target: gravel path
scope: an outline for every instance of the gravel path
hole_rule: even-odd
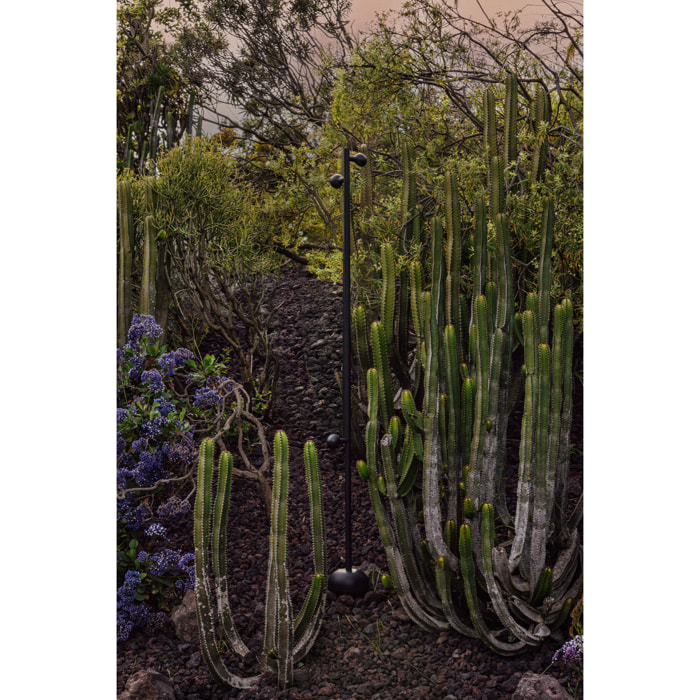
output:
[[[236,698],[351,699],[509,698],[526,671],[544,672],[560,643],[550,641],[517,657],[499,657],[480,642],[453,632],[427,633],[409,621],[396,597],[377,583],[378,573],[388,569],[366,489],[353,469],[353,561],[369,572],[373,586],[361,600],[329,593],[324,625],[314,648],[295,672],[295,686],[281,693],[271,672],[264,674],[259,685],[248,691],[222,688],[212,680],[202,660],[198,644],[180,642],[169,624],[161,634],[151,637],[138,633],[119,647],[117,666],[117,693],[122,691],[128,678],[140,669],[151,668],[170,677],[176,698],[188,700]],[[271,417],[271,433],[284,428],[289,439],[290,484],[288,561],[293,604],[297,612],[308,588],[312,567],[308,506],[302,455],[304,441],[315,440],[322,474],[330,571],[342,566],[344,553],[343,453],[326,447],[325,440],[330,432],[342,432],[342,402],[334,372],[341,372],[342,346],[341,287],[317,280],[302,269],[285,271],[276,298],[283,303],[275,327],[275,340],[282,362],[277,398]],[[228,540],[229,585],[236,626],[252,651],[261,646],[269,524],[260,497],[252,484],[242,479],[233,489]],[[582,486],[582,400],[580,388],[576,393],[572,443],[578,448],[572,460],[572,496],[580,494]],[[230,669],[249,676],[257,672],[253,652],[244,660],[234,654],[225,659]],[[192,527],[189,521],[173,533],[173,545],[192,552]],[[548,673],[560,679],[564,686],[575,680],[562,668],[549,668]],[[216,339],[211,340],[209,351],[217,349]]]

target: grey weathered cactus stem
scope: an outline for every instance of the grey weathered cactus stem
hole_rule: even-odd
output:
[[[270,667],[277,672],[280,687],[285,688],[293,682],[293,665],[302,659],[312,647],[320,629],[326,598],[326,563],[325,530],[320,484],[320,477],[315,447],[310,441],[305,444],[304,455],[310,503],[313,555],[315,572],[301,612],[293,619],[286,557],[288,488],[289,480],[288,441],[283,431],[277,431],[274,443],[273,493],[265,616],[264,648],[260,658],[262,667]],[[213,508],[211,503],[215,442],[209,438],[201,442],[195,508],[195,594],[202,654],[209,671],[216,680],[234,688],[251,688],[261,676],[243,677],[229,671],[221,659],[216,628],[217,618],[222,633],[230,647],[242,657],[250,652],[236,630],[231,613],[226,572],[226,529],[228,522],[233,460],[229,452],[220,455],[217,493]],[[209,578],[210,572],[214,575],[215,595],[213,599]]]

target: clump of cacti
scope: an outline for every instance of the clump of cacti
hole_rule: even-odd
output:
[[[125,345],[133,311],[155,317],[157,323],[164,331],[160,342],[165,343],[168,336],[168,315],[171,299],[167,278],[168,254],[165,230],[157,228],[156,209],[157,196],[154,190],[154,177],[144,177],[139,180],[126,176],[118,179],[117,187],[118,276],[117,285],[117,340],[119,348]],[[143,192],[144,208],[140,217],[134,215],[134,201],[139,200],[138,189]],[[138,301],[135,295],[138,289]]]
[[[278,431],[275,436],[273,490],[263,648],[260,658],[261,668],[268,667],[277,672],[280,687],[285,688],[293,682],[293,667],[310,651],[320,630],[326,597],[326,560],[325,529],[318,463],[314,444],[310,441],[305,444],[304,457],[310,504],[314,571],[309,590],[300,613],[293,618],[287,568],[287,509],[289,474],[288,441],[284,432]],[[244,656],[250,651],[236,630],[230,607],[226,569],[226,530],[228,522],[233,458],[229,452],[221,452],[216,497],[212,507],[212,488],[214,465],[214,441],[206,438],[201,444],[199,461],[195,510],[195,594],[202,655],[209,670],[216,680],[235,688],[249,688],[260,680],[260,676],[242,677],[230,671],[221,659],[217,621],[224,639],[237,654]],[[213,574],[215,591],[212,596],[210,579]]]
[[[472,264],[465,259],[459,201],[454,175],[447,173],[444,219],[434,218],[431,225],[429,266],[414,261],[407,275],[411,289],[398,292],[411,300],[399,308],[395,303],[396,276],[391,246],[382,249],[383,283],[379,319],[370,324],[363,308],[355,309],[354,317],[359,359],[367,378],[366,460],[357,464],[361,477],[366,477],[394,587],[408,615],[426,629],[452,628],[483,641],[500,653],[511,654],[540,643],[564,624],[581,590],[580,502],[567,519],[569,450],[572,404],[573,314],[569,299],[556,306],[550,337],[550,274],[554,216],[554,202],[544,200],[538,293],[529,294],[524,312],[515,312],[503,175],[503,160],[498,153],[494,118],[486,121],[486,141],[491,187],[490,206],[480,199],[474,203]],[[506,431],[516,389],[511,364],[519,344],[525,357],[520,379],[525,389],[515,513],[509,513],[505,491]],[[507,159],[514,153],[515,102],[507,99],[504,144]],[[416,341],[408,358],[396,332],[411,320]],[[495,530],[499,524],[510,535],[499,543]],[[484,104],[493,116],[493,102],[488,93]],[[510,80],[506,91],[511,98],[517,85]],[[495,239],[488,241],[489,222]]]

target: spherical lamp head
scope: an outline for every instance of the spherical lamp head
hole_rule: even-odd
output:
[[[367,164],[367,157],[362,153],[358,153],[348,158],[359,166],[362,167]]]

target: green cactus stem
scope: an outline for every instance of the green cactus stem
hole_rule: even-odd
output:
[[[164,94],[164,86],[161,85],[156,96],[151,115],[151,128],[150,151],[150,158],[154,159],[158,156],[159,138],[158,127]]]
[[[385,242],[381,247],[382,284],[381,297],[381,316],[385,334],[385,338],[387,346],[393,345],[394,336],[394,325],[396,298],[396,280],[394,256],[391,244]]]
[[[352,326],[354,337],[354,346],[362,372],[365,374],[371,365],[370,353],[369,328],[365,308],[362,306],[358,306],[353,311],[351,316],[352,320]]]
[[[141,290],[139,308],[139,313],[154,316],[156,305],[156,277],[158,266],[157,231],[154,217],[150,215],[145,218],[144,231],[143,266],[141,285]]]
[[[382,322],[374,321],[371,327],[371,340],[374,363],[379,371],[380,404],[383,426],[388,427],[390,419],[393,414],[393,393],[392,382],[389,365],[389,358],[384,326]]]
[[[517,77],[512,74],[507,76],[505,83],[506,91],[506,98],[504,120],[504,160],[507,165],[517,159],[517,143],[516,139],[517,133],[517,113],[518,103],[517,96],[518,84]]]
[[[546,166],[548,150],[548,141],[547,136],[541,137],[540,132],[541,128],[548,126],[551,114],[551,107],[548,94],[543,87],[538,86],[533,104],[533,110],[532,127],[535,134],[535,146],[532,157],[532,164],[530,172],[530,185],[533,186],[538,182],[542,181],[546,170]]]
[[[124,347],[127,341],[127,336],[131,321],[131,298],[133,247],[134,241],[131,186],[127,180],[119,180],[117,188],[119,251],[119,260],[117,298],[118,319],[117,336],[118,347]]]
[[[404,141],[401,151],[401,163],[403,176],[401,218],[404,229],[404,247],[407,251],[412,244],[421,241],[421,221],[417,206],[415,160],[415,152],[413,146]]]

